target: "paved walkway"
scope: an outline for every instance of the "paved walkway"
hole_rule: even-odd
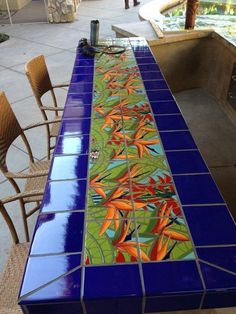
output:
[[[111,25],[119,23],[139,21],[138,14],[139,7],[133,7],[130,0],[130,10],[124,10],[124,0],[117,0],[113,1],[109,0],[83,0],[79,7],[76,21],[74,23],[56,24],[48,24],[44,23],[36,24],[20,24],[0,26],[0,32],[10,35],[10,40],[0,44],[0,90],[5,92],[22,127],[35,122],[42,120],[41,114],[37,106],[30,87],[24,72],[24,64],[32,58],[40,54],[45,55],[52,82],[55,84],[61,82],[69,82],[74,61],[75,55],[75,49],[80,38],[84,37],[89,38],[90,20],[95,19],[100,19],[100,38],[115,37],[115,33],[111,29]],[[28,159],[27,154],[23,145],[18,139],[13,144],[8,156],[8,163],[9,169],[16,171],[21,171],[27,168]],[[45,129],[28,132],[35,159],[40,160],[46,157]],[[5,263],[8,250],[10,246],[10,236],[0,216],[0,272]],[[10,213],[18,228],[19,232],[24,240],[18,203],[15,203],[8,206]],[[0,198],[15,193],[10,184],[9,184],[0,173]],[[62,89],[58,91],[59,102],[63,105],[65,101],[66,90]],[[31,217],[30,221],[31,231],[34,225],[36,217]],[[141,0],[142,4],[146,3],[150,0]]]

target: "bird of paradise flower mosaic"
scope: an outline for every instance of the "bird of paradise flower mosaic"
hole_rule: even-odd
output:
[[[194,258],[193,248],[168,167],[165,156],[139,71],[132,50],[128,48],[122,55],[97,55],[95,61],[93,107],[90,144],[89,182],[86,224],[86,258],[85,263],[94,265],[122,263],[184,259]]]

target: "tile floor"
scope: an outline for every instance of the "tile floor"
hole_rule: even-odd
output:
[[[115,37],[115,33],[110,28],[114,24],[139,21],[138,14],[139,7],[130,6],[129,10],[124,10],[124,0],[114,0],[111,7],[111,0],[85,0],[80,3],[75,23],[49,24],[45,23],[29,24],[0,25],[0,32],[10,35],[10,39],[0,45],[0,89],[5,92],[21,125],[24,126],[42,120],[41,115],[38,109],[30,87],[24,72],[24,66],[26,62],[35,56],[41,54],[45,55],[52,82],[56,84],[60,82],[69,82],[74,61],[75,55],[75,49],[80,38],[84,37],[89,38],[90,28],[90,20],[95,19],[100,19],[100,38]],[[9,169],[20,171],[27,169],[27,154],[21,142],[16,139],[8,155],[8,163]],[[32,146],[34,157],[39,160],[45,158],[46,154],[46,146],[44,128],[42,132],[32,131],[27,133],[30,143]],[[5,263],[10,246],[10,236],[3,222],[2,217],[0,217],[0,273]],[[16,202],[7,207],[13,219],[16,223],[21,239],[24,240],[20,211]],[[2,198],[8,195],[12,195],[14,191],[11,186],[0,173],[0,197]],[[58,94],[59,101],[63,106],[67,92],[65,89],[61,89]],[[30,224],[31,232],[35,223],[36,216],[30,218]],[[150,0],[142,0],[143,5]]]

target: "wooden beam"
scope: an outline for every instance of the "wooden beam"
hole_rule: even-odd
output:
[[[185,25],[185,29],[194,29],[195,25],[196,14],[198,13],[199,4],[199,0],[189,0],[187,1],[186,16]]]

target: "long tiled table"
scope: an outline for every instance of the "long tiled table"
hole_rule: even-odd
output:
[[[120,55],[97,54],[95,58],[87,57],[77,52],[74,68],[58,139],[47,184],[30,251],[20,292],[19,303],[26,313],[58,313],[62,314],[79,313],[97,314],[110,313],[130,314],[151,313],[159,311],[234,306],[236,302],[236,231],[235,224],[216,186],[161,72],[145,40],[141,38],[108,40],[107,44],[125,45],[126,51]]]

